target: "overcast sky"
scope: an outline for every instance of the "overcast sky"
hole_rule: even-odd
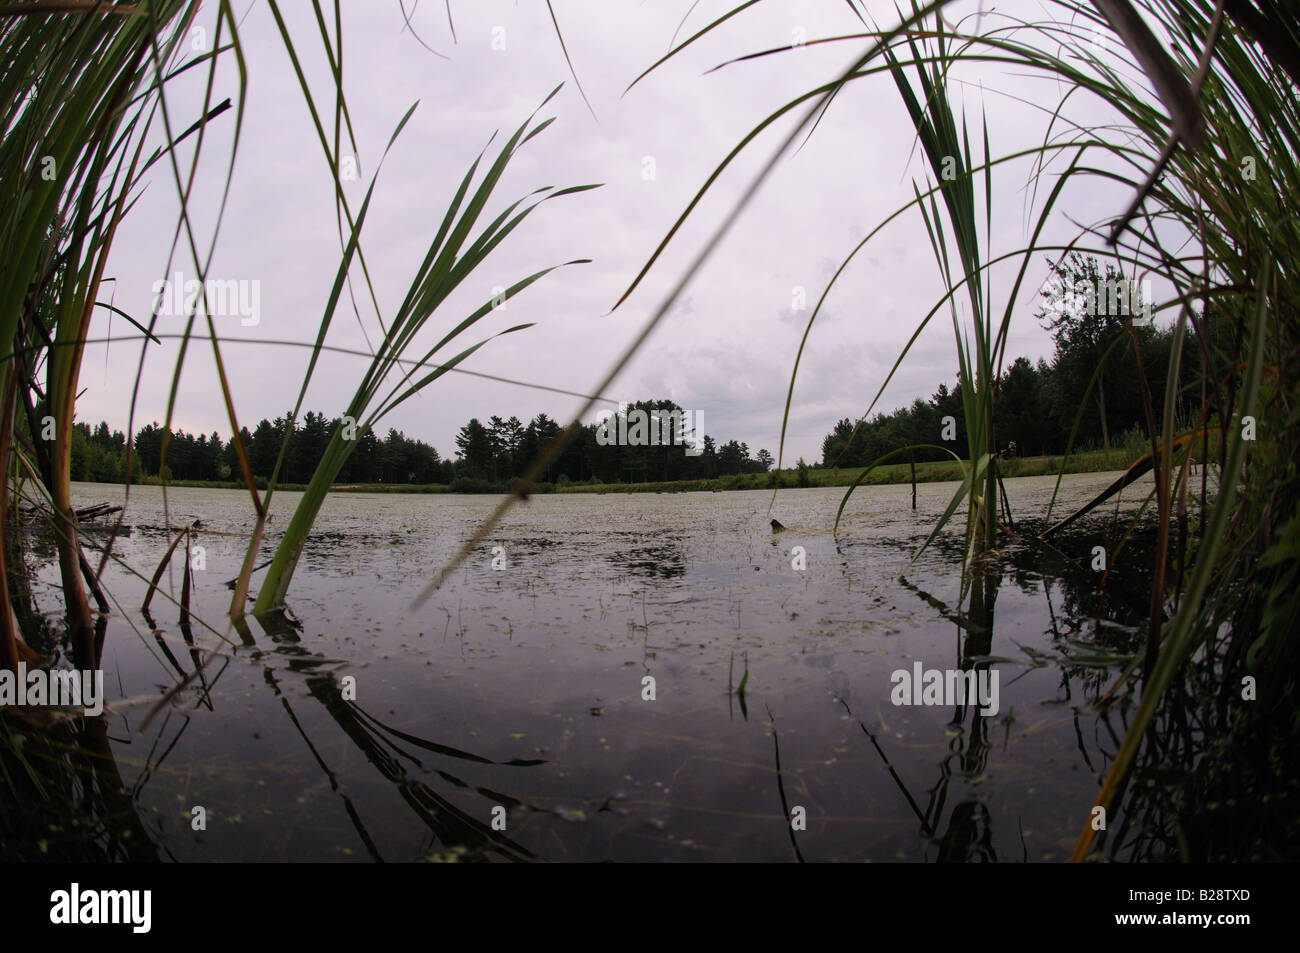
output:
[[[536,322],[536,327],[491,342],[463,366],[525,383],[591,394],[794,124],[780,120],[729,168],[634,294],[615,311],[614,304],[719,161],[767,113],[830,79],[865,49],[862,40],[802,49],[704,74],[725,59],[768,48],[862,29],[844,0],[768,0],[740,15],[623,94],[630,81],[666,52],[689,9],[681,37],[693,33],[734,4],[704,1],[554,0],[555,11],[594,117],[573,82],[544,2],[452,1],[454,39],[443,4],[424,0],[407,30],[397,2],[344,0],[344,83],[358,144],[358,177],[344,186],[355,211],[394,128],[411,104],[420,104],[384,163],[361,241],[385,322],[403,299],[460,179],[496,130],[498,144],[533,112],[556,83],[566,84],[540,115],[557,119],[514,160],[483,220],[537,187],[603,183],[601,189],[546,202],[444,304],[408,354],[419,355],[501,286],[569,258],[593,259],[545,277],[462,337],[461,348],[515,323]],[[777,452],[784,400],[800,335],[832,272],[869,230],[909,199],[923,171],[897,90],[885,75],[844,90],[806,147],[784,157],[730,234],[630,366],[603,395],[613,401],[663,397],[703,414],[707,433]],[[292,409],[311,352],[268,342],[314,340],[340,257],[332,179],[283,43],[265,3],[244,1],[240,31],[249,74],[241,139],[209,279],[257,282],[260,310],[255,326],[229,315],[216,318],[220,334],[253,340],[222,345],[241,425]],[[919,322],[943,292],[921,216],[911,210],[873,239],[836,286],[813,329],[796,387],[785,461],[820,459],[821,441],[838,418],[861,415]],[[102,297],[144,322],[151,311],[155,282],[177,272],[195,276],[186,246],[165,271],[178,208],[171,168],[162,162],[149,172],[141,199],[118,232]],[[580,406],[579,398],[452,373],[381,421],[453,455],[455,432],[471,417],[549,414],[565,423]],[[1051,106],[1060,92],[1054,83],[996,69],[963,71],[962,104],[974,125],[987,108],[995,154],[1035,145],[1042,137],[1043,113],[1014,98]],[[87,348],[78,419],[125,429],[140,346],[121,342]],[[890,410],[953,380],[956,366],[952,321],[943,311],[917,343],[877,409]],[[191,345],[178,389],[174,428],[230,435],[209,344]],[[212,122],[190,208],[201,243],[210,237],[229,162],[235,110]],[[994,251],[1019,249],[1030,231],[1027,164],[998,168]],[[303,408],[341,415],[367,366],[364,357],[328,353],[317,368]],[[310,4],[287,2],[288,26],[329,123],[333,96]],[[169,340],[148,350],[134,426],[163,419],[179,345]],[[1051,342],[1033,316],[1045,266],[1036,263],[1017,300],[1007,356],[1050,357]],[[1054,234],[1067,239],[1086,224],[1121,211],[1128,193],[1092,188],[1065,196]],[[359,316],[345,296],[327,342],[364,351],[380,336],[359,269],[353,270]],[[195,70],[168,88],[172,123],[182,130],[198,117],[206,71]],[[238,74],[229,60],[218,72],[212,101],[238,96]],[[127,322],[100,311],[94,333],[129,334]],[[1035,3],[989,4],[1038,19],[1055,11]],[[882,26],[896,22],[893,3],[866,4]],[[998,271],[994,303],[1006,302],[1010,280]],[[185,319],[163,315],[157,330],[178,333]],[[1076,115],[1103,117],[1101,105],[1078,101]],[[978,9],[968,2],[950,7],[949,20]],[[203,10],[210,43],[216,5]],[[807,311],[793,308],[799,287],[806,289]]]

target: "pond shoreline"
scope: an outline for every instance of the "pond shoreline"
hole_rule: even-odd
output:
[[[800,482],[799,470],[787,469],[758,474],[738,474],[696,480],[631,483],[534,483],[529,493],[664,493],[819,487],[849,487],[866,468],[810,468],[804,471],[806,482]],[[1109,451],[1089,451],[1064,458],[1059,455],[1001,459],[1003,478],[1064,474],[1123,472],[1146,452],[1118,447]],[[385,494],[504,494],[512,491],[509,483],[459,479],[450,484],[391,484],[387,483],[335,484],[330,492]],[[917,484],[959,480],[968,462],[917,462],[914,477]],[[859,485],[892,485],[908,483],[912,478],[908,463],[876,466]],[[165,486],[248,491],[243,483],[228,481],[169,481]],[[304,491],[306,484],[279,483],[277,490]],[[164,484],[152,478],[134,486],[159,486]],[[259,488],[265,489],[265,481],[258,480]]]

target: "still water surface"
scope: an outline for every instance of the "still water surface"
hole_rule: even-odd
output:
[[[920,485],[914,513],[908,486],[862,488],[851,498],[838,537],[830,532],[843,490],[807,489],[767,492],[538,496],[514,509],[493,539],[416,612],[412,600],[498,501],[487,496],[335,494],[324,505],[289,594],[301,631],[271,636],[253,623],[250,641],[223,622],[252,523],[249,497],[234,490],[169,489],[134,487],[115,553],[138,577],[115,563],[104,578],[115,601],[104,647],[109,745],[134,812],[135,852],[176,860],[711,860],[822,861],[1061,860],[1068,856],[1123,727],[1088,710],[1120,670],[1108,657],[1137,647],[1145,595],[1141,574],[1112,573],[1103,602],[1090,564],[1092,546],[1112,544],[1150,487],[1144,482],[1047,545],[1024,540],[1001,551],[992,639],[969,635],[950,619],[958,599],[961,519],[911,567],[909,562],[951,497],[955,484]],[[985,718],[972,707],[891,705],[892,671],[957,667],[974,657],[999,675],[999,711]],[[166,528],[198,519],[205,567],[195,574],[194,615],[192,647],[177,622],[182,560],[153,602],[154,633],[140,612],[146,584],[169,541]],[[1055,479],[1006,481],[1018,528],[1041,530]],[[1115,474],[1066,476],[1054,513],[1063,516],[1108,484]],[[145,713],[210,651],[221,653],[144,729]],[[299,495],[276,493],[266,558]],[[121,500],[121,487],[75,485],[76,504]],[[36,596],[54,607],[57,571],[46,567]],[[192,831],[191,808],[206,809],[207,830]],[[806,570],[792,568],[796,545],[806,551]],[[791,830],[801,807],[807,829]]]

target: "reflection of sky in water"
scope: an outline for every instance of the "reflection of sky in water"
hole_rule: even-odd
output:
[[[891,706],[889,673],[898,668],[959,666],[963,635],[943,613],[958,602],[960,542],[948,536],[909,568],[908,563],[952,495],[952,484],[920,485],[914,514],[908,486],[862,488],[850,499],[838,539],[830,533],[842,489],[782,490],[769,513],[771,492],[536,496],[514,510],[493,538],[417,612],[410,604],[497,498],[351,494],[330,498],[306,547],[290,596],[303,628],[297,640],[272,640],[254,624],[251,648],[221,624],[251,523],[248,496],[230,491],[173,490],[166,521],[157,488],[133,488],[128,519],[134,530],[114,551],[147,578],[166,545],[163,527],[202,518],[206,569],[198,575],[195,609],[233,642],[196,625],[197,644],[225,652],[203,674],[213,688],[210,711],[190,689],[142,735],[138,726],[152,701],[178,677],[138,614],[144,583],[115,568],[109,585],[140,633],[115,616],[105,650],[113,750],[128,788],[148,770],[135,804],[147,830],[179,859],[419,859],[465,843],[471,855],[549,859],[792,859],[785,809],[804,807],[808,823],[795,842],[808,860],[1063,859],[1095,793],[1111,737],[1096,716],[1074,711],[1110,679],[1105,669],[1066,668],[1045,660],[1077,654],[1094,627],[1080,621],[1095,605],[1087,583],[1043,580],[1049,561],[1081,563],[1106,524],[1085,525],[1054,547],[1007,546],[988,655],[1001,675],[1000,712],[984,720],[952,708]],[[1007,481],[1017,520],[1044,517],[1054,478]],[[193,658],[175,624],[176,608],[159,593],[152,610],[174,659],[188,672]],[[1061,516],[1109,482],[1097,475],[1066,477],[1055,514]],[[1133,649],[1132,617],[1115,616],[1121,624],[1101,630],[1108,646]],[[265,558],[299,495],[278,492]],[[209,808],[208,832],[193,833],[181,811],[198,802]],[[109,500],[114,487],[80,486],[77,502]],[[356,678],[355,705],[338,697],[343,676]],[[509,810],[504,834],[489,827],[496,804]],[[791,569],[792,547],[805,547],[807,571]],[[504,547],[507,569],[492,570],[493,546]],[[779,796],[774,754],[778,743],[786,806]],[[655,678],[656,700],[641,699],[646,675]],[[748,669],[744,706],[732,692]],[[788,528],[775,535],[767,524],[774,515]]]

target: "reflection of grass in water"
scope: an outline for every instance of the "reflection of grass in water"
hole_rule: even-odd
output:
[[[9,714],[1,714],[8,743],[0,746],[6,784],[0,795],[0,823],[8,861],[39,862],[156,862],[162,858],[138,812],[133,796],[125,787],[109,745],[104,719],[60,720],[39,729],[12,722]]]
[[[670,822],[661,834],[639,836],[649,837],[643,856],[654,856],[661,850],[670,850],[669,834],[674,835],[678,840],[671,843],[671,850],[703,850],[716,852],[710,856],[725,857],[744,856],[746,831],[761,830],[768,825],[779,833],[786,822],[775,810],[768,812],[745,811],[715,813],[706,799],[693,798],[685,802],[675,795],[657,801],[649,792],[644,792],[650,796],[629,798],[626,804],[634,813],[627,821],[616,822],[621,838],[626,832],[624,825],[639,824],[647,811],[670,810],[680,818],[677,822]],[[573,856],[590,856],[586,851],[597,849],[598,834],[577,829],[548,816],[525,814],[519,818],[511,817],[511,838],[535,852],[545,852],[558,860],[550,831],[555,830]],[[655,733],[655,740],[670,750],[674,757],[680,753],[685,761],[697,761],[703,768],[707,761],[709,773],[728,770],[727,765],[734,762],[738,768],[745,764],[725,757],[726,746],[718,743],[719,739],[680,733]],[[310,806],[309,813],[300,816],[296,813],[288,824],[299,833],[307,828],[320,830],[322,836],[338,844],[341,851],[357,848],[356,841],[348,839],[346,822],[337,825],[340,815],[337,808],[331,812],[325,808],[329,801],[320,799],[321,785],[317,783],[305,809]],[[832,788],[840,786],[842,792],[843,777],[839,769],[820,766],[809,758],[809,752],[799,750],[799,733],[795,733],[789,762],[784,734],[781,740],[782,768],[787,771],[800,771],[805,773],[801,783],[812,783],[814,777]],[[230,760],[231,767],[238,767],[231,775],[236,784],[250,784],[262,777],[262,772],[269,769],[273,773],[263,802],[274,810],[275,790],[288,791],[296,784],[307,790],[300,772],[285,773],[275,771],[273,765],[243,764]],[[898,821],[870,819],[865,807],[856,815],[842,805],[833,817],[827,818],[828,830],[843,832],[835,836],[850,836],[854,837],[852,852],[869,851],[874,838],[846,832],[859,831],[864,824],[894,826]],[[590,822],[595,820],[600,803],[594,803],[592,798],[576,798],[572,795],[566,795],[521,798],[516,795],[514,799],[532,806],[555,809],[580,803]],[[407,781],[397,775],[385,778],[380,784],[392,782],[399,786],[416,780],[435,790],[441,786],[436,779],[443,776],[429,770],[433,767],[427,763],[418,773],[407,767]],[[470,782],[470,788],[454,787],[450,800],[472,815],[477,816],[482,812],[472,807],[467,807],[461,799],[474,790],[471,777],[463,772],[453,770],[451,774],[464,782]],[[731,817],[739,826],[729,830],[720,841],[706,836],[707,831],[718,818]],[[260,828],[248,822],[261,820],[261,804],[247,806],[240,804],[249,833]],[[406,825],[390,823],[384,827],[385,838],[374,838],[380,845],[392,842],[388,839],[409,829]],[[916,747],[917,738],[904,744],[913,751],[943,751],[932,741]],[[358,818],[373,822],[364,799],[352,806]],[[483,860],[492,854],[492,848],[482,845],[466,854]],[[348,775],[353,784],[344,785],[340,790],[357,792],[355,775]],[[703,846],[687,848],[676,846],[681,840],[692,840]],[[313,743],[323,742],[319,728],[312,728],[311,734]],[[447,855],[455,841],[450,841],[441,848],[442,859],[450,859]],[[266,856],[283,848],[268,843]],[[379,747],[390,750],[386,744],[379,740]],[[174,783],[169,779],[156,779],[167,784]],[[791,777],[785,779],[788,794]],[[539,841],[534,838],[545,836],[549,840]],[[528,830],[528,840],[520,838]],[[744,670],[737,666],[737,676]],[[448,797],[440,791],[437,796]],[[329,749],[317,748],[321,753]],[[651,626],[656,625],[652,615]]]

